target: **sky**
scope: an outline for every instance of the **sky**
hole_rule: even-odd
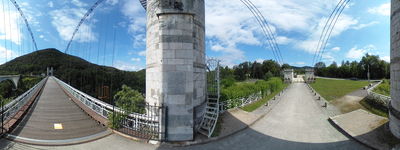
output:
[[[122,70],[135,71],[145,68],[146,54],[146,12],[137,0],[106,0],[100,4],[82,25],[74,39],[70,48],[66,53],[78,56],[97,64],[115,67]],[[330,14],[334,9],[339,0],[252,0],[271,26],[282,54],[283,62],[295,66],[312,66],[315,50],[324,25]],[[238,0],[206,0],[206,56],[220,59],[223,64],[231,67],[245,61],[261,61],[271,59],[275,59],[271,49],[265,45],[267,38],[261,34],[261,27],[246,6]],[[390,61],[390,0],[352,0],[344,10],[332,32],[332,36],[328,43],[321,60],[330,65],[334,61],[340,64],[343,60],[358,61],[367,53],[380,56],[382,60]],[[65,53],[68,42],[80,20],[96,0],[17,0],[31,27],[38,49],[55,48]],[[7,0],[0,0],[0,64],[27,53],[35,51],[26,27],[14,6]]]

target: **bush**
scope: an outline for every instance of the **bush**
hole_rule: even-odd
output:
[[[264,75],[264,80],[268,81],[270,79],[274,76],[270,71],[268,72]]]
[[[261,80],[254,83],[246,83],[236,84],[229,87],[223,88],[221,90],[221,101],[225,101],[231,99],[236,99],[246,97],[250,95],[261,91],[264,97],[268,94],[268,90],[270,93],[274,92],[282,87],[283,87],[283,83],[281,79],[279,78],[271,78],[271,79],[267,81],[263,81]]]
[[[378,93],[383,95],[390,96],[390,82],[387,80],[383,80],[383,82],[374,89],[374,92]]]
[[[235,84],[236,81],[235,80],[233,77],[228,77],[230,78],[223,79],[221,80],[221,84],[222,88],[227,87],[229,87]]]
[[[113,129],[117,129],[121,128],[122,121],[127,117],[127,115],[123,115],[125,114],[114,112],[116,113],[110,113],[108,116],[108,121],[109,119],[108,126]]]

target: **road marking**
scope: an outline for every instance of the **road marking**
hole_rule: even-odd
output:
[[[55,123],[54,125],[54,129],[58,130],[62,130],[63,128],[62,124],[60,123]]]

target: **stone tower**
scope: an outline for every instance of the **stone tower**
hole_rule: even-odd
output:
[[[392,99],[390,104],[389,105],[389,120],[390,118],[389,126],[392,133],[398,138],[400,138],[400,82],[400,1],[398,0],[391,0],[391,35],[390,33],[391,39],[391,49],[390,47],[391,55],[391,97]]]
[[[146,99],[147,103],[167,106],[166,121],[163,125],[165,129],[167,140],[172,141],[182,141],[193,140],[196,127],[204,112],[206,96],[206,80],[205,47],[205,11],[204,0],[147,0],[147,38],[146,61]]]

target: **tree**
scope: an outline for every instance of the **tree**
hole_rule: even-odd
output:
[[[116,106],[117,106],[123,110],[128,114],[133,112],[140,113],[144,113],[145,109],[144,111],[145,102],[144,98],[142,94],[136,90],[134,90],[131,88],[125,85],[123,85],[121,90],[116,93],[114,97]]]
[[[267,81],[273,77],[273,75],[270,71],[268,72],[264,75],[264,80]]]

